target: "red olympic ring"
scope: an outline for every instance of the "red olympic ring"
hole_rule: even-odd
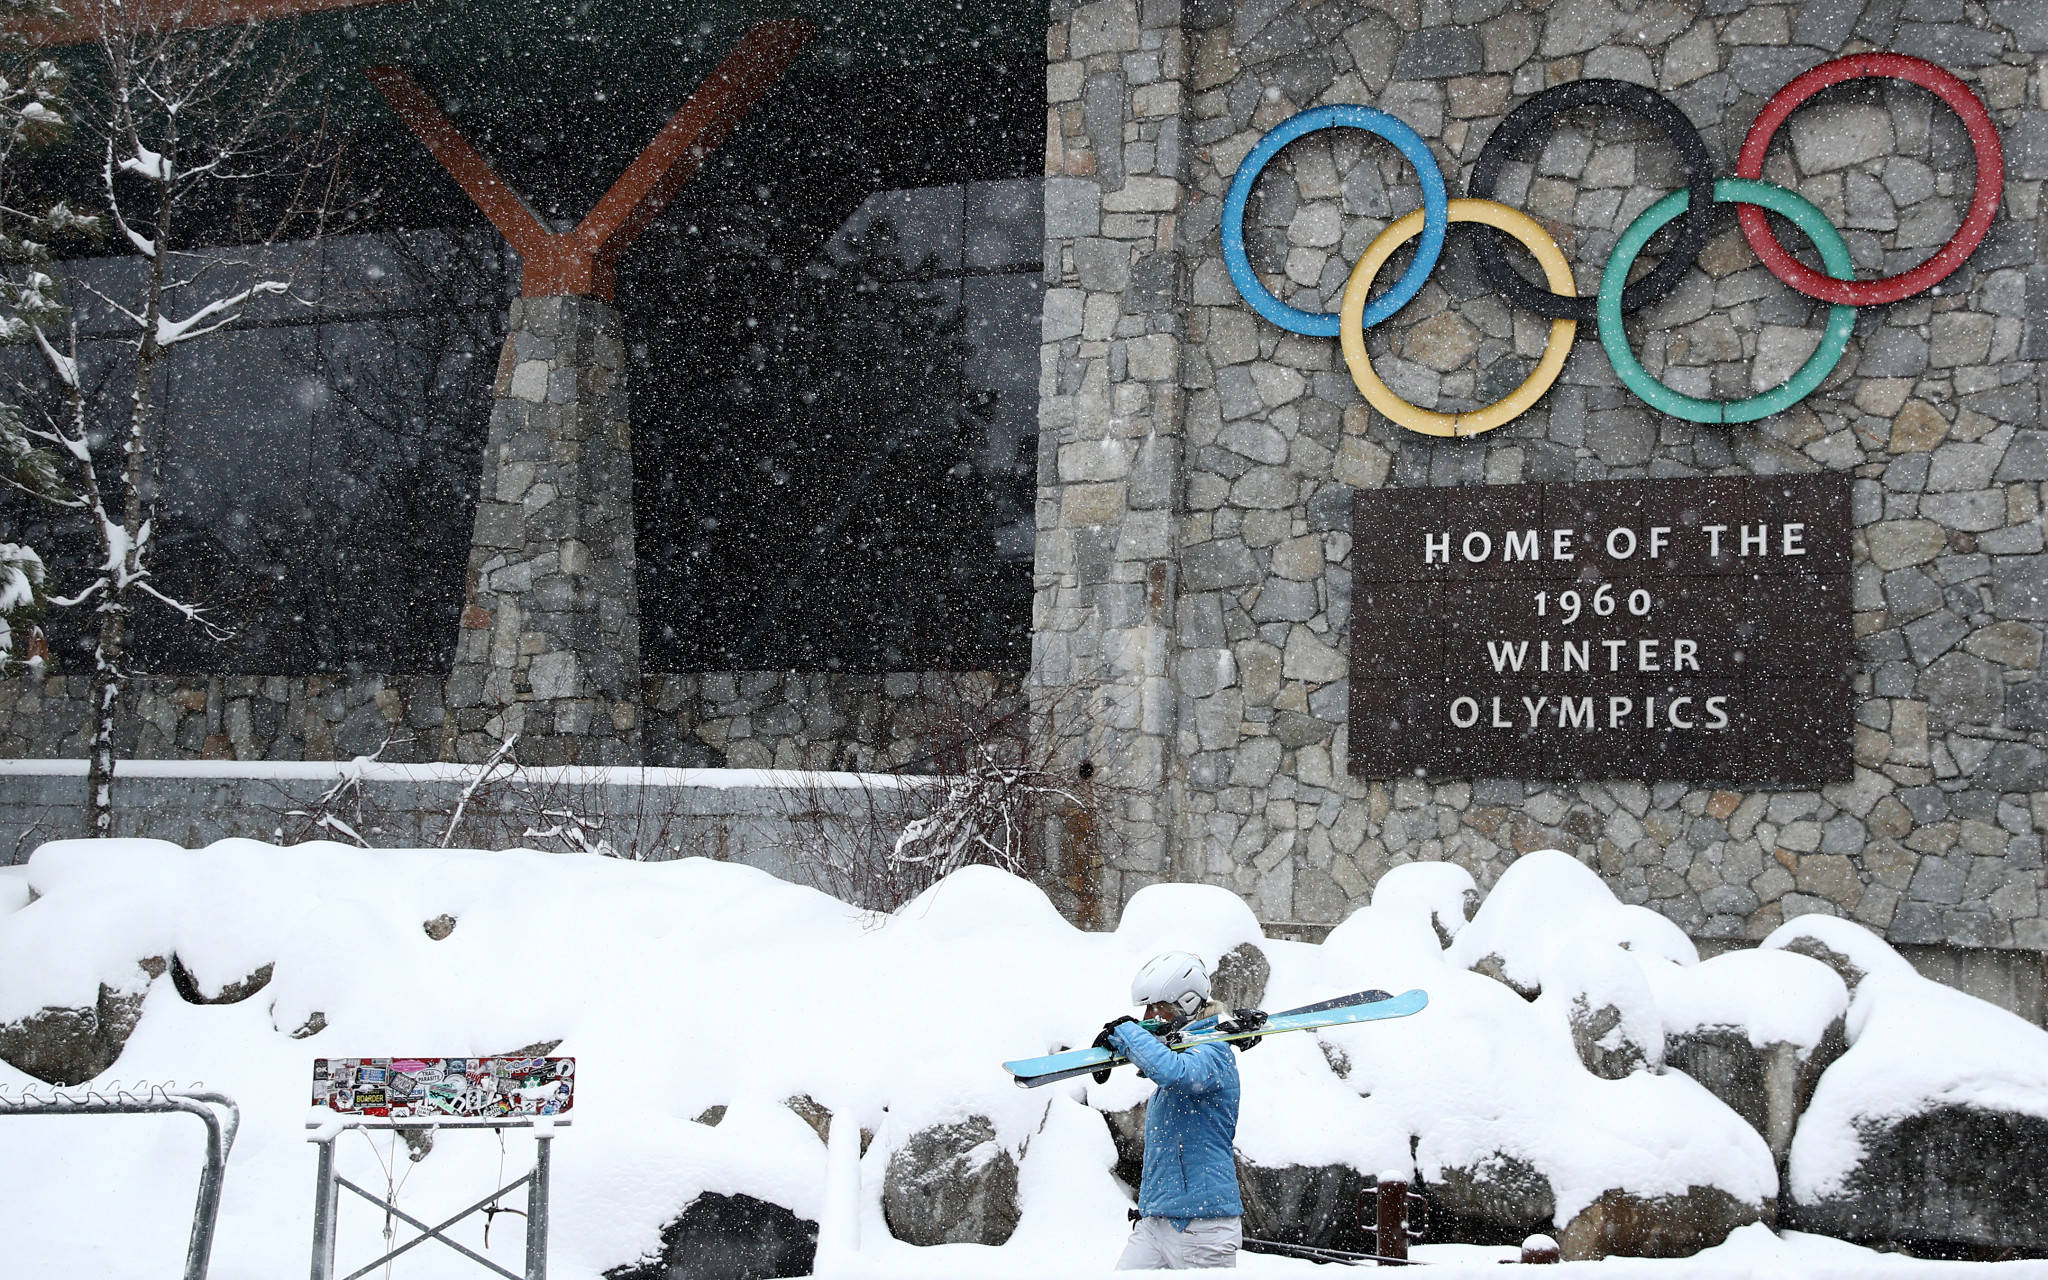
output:
[[[1960,117],[1975,150],[1977,176],[1974,198],[1958,231],[1933,257],[1905,273],[1870,281],[1842,281],[1813,270],[1798,262],[1776,239],[1760,207],[1746,203],[1737,207],[1738,222],[1751,248],[1778,279],[1804,295],[1832,303],[1862,306],[1890,303],[1921,292],[1952,274],[1982,241],[1996,213],[2003,186],[2002,148],[1995,128],[1981,100],[1956,76],[1929,62],[1906,55],[1877,53],[1846,56],[1816,66],[1785,85],[1766,105],[1753,124],[1738,155],[1736,176],[1760,180],[1766,152],[1776,130],[1792,112],[1820,90],[1851,79],[1870,77],[1904,80],[1934,93]]]

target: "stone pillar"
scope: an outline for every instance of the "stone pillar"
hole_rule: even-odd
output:
[[[1078,773],[1085,758],[1108,803],[1088,821],[1066,823],[1052,838],[1056,880],[1077,917],[1093,916],[1090,903],[1105,903],[1112,923],[1116,905],[1145,882],[1191,877],[1169,866],[1169,824],[1177,787],[1170,660],[1180,533],[1176,525],[1182,409],[1176,235],[1184,202],[1179,134],[1183,53],[1178,0],[1105,0],[1076,7],[1055,0],[1049,45],[1045,234],[1046,305],[1042,332],[1040,468],[1032,688],[1039,730],[1053,735]]]
[[[620,318],[611,303],[585,296],[518,298],[499,369],[466,581],[466,599],[453,672],[448,680],[445,758],[480,762],[516,733],[515,758],[526,763],[632,764],[640,761],[639,704],[640,673],[631,454]]]

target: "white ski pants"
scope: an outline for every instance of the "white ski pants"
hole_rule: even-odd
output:
[[[1137,1221],[1117,1266],[1117,1270],[1234,1268],[1242,1239],[1242,1218],[1236,1217],[1193,1219],[1184,1231],[1176,1230],[1172,1221],[1162,1217],[1144,1217]]]

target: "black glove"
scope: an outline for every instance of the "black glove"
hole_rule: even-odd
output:
[[[1267,1014],[1257,1009],[1234,1009],[1228,1018],[1219,1021],[1218,1026],[1225,1034],[1236,1035],[1263,1027],[1267,1021]],[[1255,1036],[1230,1042],[1241,1051],[1246,1051],[1262,1042],[1263,1036]]]
[[[1125,1015],[1106,1022],[1091,1045],[1114,1053],[1121,1052],[1112,1041],[1111,1036],[1115,1029],[1122,1025],[1138,1022],[1135,1018]],[[1105,1084],[1110,1076],[1110,1068],[1106,1066],[1091,1073],[1092,1078],[1096,1084]]]

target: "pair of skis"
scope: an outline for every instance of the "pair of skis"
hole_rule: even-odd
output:
[[[1428,1003],[1426,992],[1416,989],[1395,996],[1379,990],[1368,990],[1272,1014],[1259,1026],[1229,1033],[1217,1028],[1183,1037],[1171,1047],[1179,1051],[1201,1044],[1242,1040],[1282,1033],[1407,1016],[1422,1010]],[[1090,1047],[1039,1057],[1011,1061],[1003,1064],[1019,1087],[1035,1088],[1126,1063],[1129,1059],[1112,1050]]]

